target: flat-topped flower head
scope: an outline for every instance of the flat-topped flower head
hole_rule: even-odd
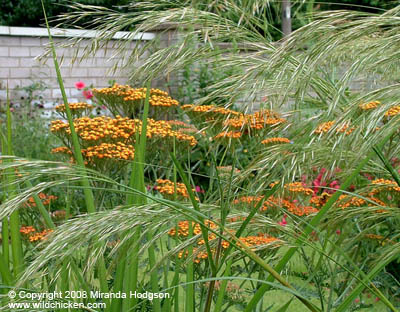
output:
[[[381,103],[380,101],[370,101],[372,102],[364,103],[359,104],[359,108],[364,111],[366,111],[374,109],[378,107]]]

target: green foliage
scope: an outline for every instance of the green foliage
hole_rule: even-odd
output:
[[[34,0],[15,0],[11,1],[0,1],[0,25],[5,26],[19,26],[42,27],[44,26],[43,12],[41,6],[38,5],[38,1]],[[65,6],[71,2],[66,0],[44,0],[43,2],[49,17],[55,17],[60,14],[70,11]],[[125,5],[130,1],[124,0],[120,0],[116,1],[112,0],[81,0],[76,2],[78,2],[83,4],[101,6],[118,10],[122,10],[121,6]]]

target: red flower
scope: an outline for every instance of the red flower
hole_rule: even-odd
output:
[[[86,85],[85,84],[83,81],[79,81],[75,83],[75,87],[79,90],[84,89]]]
[[[85,98],[87,99],[91,99],[93,96],[93,94],[91,90],[84,90],[82,93]]]

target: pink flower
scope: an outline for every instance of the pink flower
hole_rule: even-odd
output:
[[[381,299],[378,297],[376,297],[375,300],[377,302]]]
[[[91,99],[93,96],[93,94],[91,90],[84,90],[82,93],[85,98],[87,99]]]
[[[341,230],[339,229],[337,229],[336,232],[337,235],[340,235],[341,234]]]
[[[359,303],[360,301],[359,297],[358,299],[357,297],[354,301],[355,303]]]
[[[86,85],[85,84],[83,81],[79,81],[75,83],[75,87],[79,90],[83,89],[83,87],[84,89]]]
[[[287,215],[284,215],[281,221],[278,222],[278,224],[282,226],[286,226],[287,224],[287,220],[286,219]]]
[[[198,186],[195,186],[195,192],[200,193],[205,193],[205,191],[200,188],[202,187]]]

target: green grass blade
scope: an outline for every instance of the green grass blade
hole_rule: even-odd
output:
[[[20,222],[19,211],[15,210],[10,216],[9,222],[10,226],[11,245],[13,264],[14,275],[17,280],[18,277],[22,273],[24,266],[24,261],[23,254],[21,237],[20,232]],[[7,153],[9,156],[13,156],[12,145],[12,120],[10,108],[10,103],[8,85],[7,87],[7,149]],[[15,172],[13,168],[6,169],[7,177],[7,184],[8,198],[11,199],[15,196],[17,191],[15,183]]]
[[[151,85],[151,80],[148,80],[146,87],[146,96],[144,102],[144,106],[142,120],[142,126],[139,139],[135,142],[135,153],[129,185],[133,189],[141,193],[145,193],[146,192],[144,180],[144,169],[147,134],[147,125],[149,109],[149,105]],[[139,253],[140,244],[135,244],[134,249],[130,258],[128,267],[126,269],[126,277],[127,281],[125,290],[135,292],[138,288]],[[139,194],[128,194],[126,199],[127,205],[139,205],[147,203],[147,198]],[[128,310],[134,307],[137,302],[137,298],[130,298],[124,302],[124,310]],[[138,226],[135,230],[133,241],[135,243],[141,238],[141,228]],[[153,246],[149,246],[149,253],[154,253]],[[156,282],[152,280],[156,278],[152,273],[151,280],[153,286]]]
[[[45,21],[48,33],[49,40],[55,69],[65,108],[71,134],[74,155],[78,165],[85,168],[84,162],[79,142],[79,139],[74,127],[73,118],[68,102],[59,65],[53,40],[50,30],[46,13],[44,5],[43,0],[41,0]],[[81,181],[85,197],[85,201],[87,208],[87,213],[93,213],[96,211],[93,193],[88,179],[87,177],[82,177]]]
[[[346,190],[351,184],[354,178],[359,174],[362,169],[376,153],[372,149],[368,154],[359,164],[354,170],[350,176],[345,180],[340,189],[331,196],[331,197],[321,209],[313,218],[307,226],[302,234],[303,238],[307,238],[311,233],[315,227],[319,224],[321,220],[328,211],[338,199],[341,194],[341,191]],[[250,301],[245,310],[245,312],[251,312],[255,307],[264,294],[270,287],[267,285],[262,285]],[[275,268],[276,272],[281,272],[288,262],[297,251],[298,247],[291,247],[286,253],[280,260]],[[397,130],[396,128],[381,141],[377,145],[378,149],[382,148],[385,144],[390,138]],[[267,281],[271,281],[275,278],[271,275],[267,277]],[[301,237],[294,243],[297,245],[301,243]]]

